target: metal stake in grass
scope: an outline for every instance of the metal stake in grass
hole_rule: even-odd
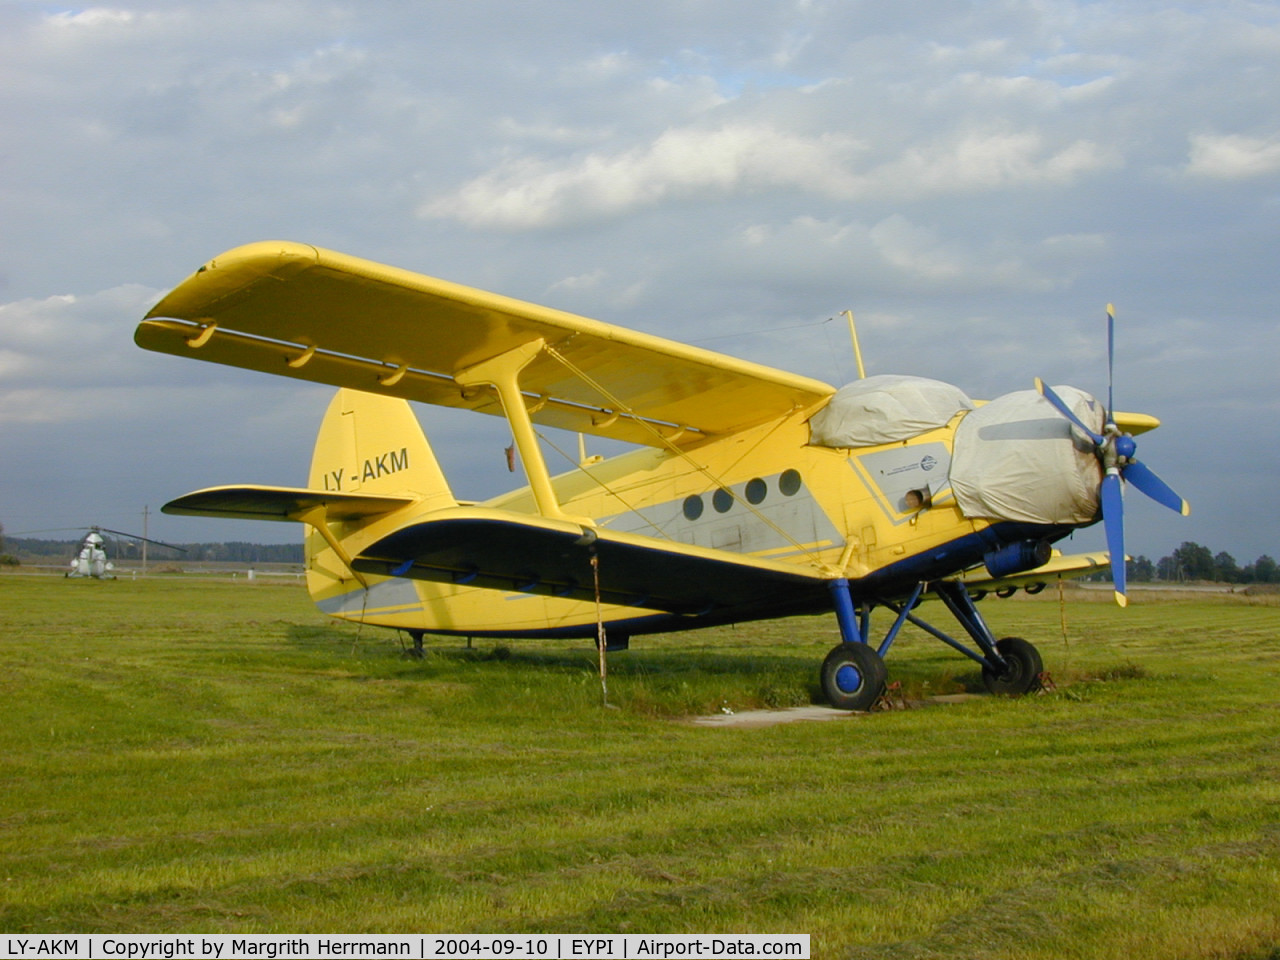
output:
[[[599,662],[599,670],[602,698],[602,706],[608,707],[607,674],[606,633],[602,616],[598,556],[593,546],[590,561],[593,573],[595,600],[597,619],[597,643]]]

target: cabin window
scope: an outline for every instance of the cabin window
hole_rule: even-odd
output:
[[[700,518],[704,510],[704,504],[702,498],[697,495],[690,495],[683,501],[683,514],[689,520],[693,521]]]
[[[726,489],[720,488],[714,492],[712,500],[715,510],[719,513],[725,513],[732,507],[733,501],[733,495]]]
[[[745,496],[749,503],[753,505],[758,505],[767,497],[767,483],[762,479],[758,478],[754,478],[747,483],[745,489]]]
[[[788,469],[782,473],[779,479],[779,488],[782,493],[787,496],[792,496],[799,492],[802,485],[802,481],[800,473],[794,469]]]

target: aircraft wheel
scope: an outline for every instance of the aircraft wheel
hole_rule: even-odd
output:
[[[1043,666],[1041,658],[1035,646],[1020,637],[1007,637],[996,642],[996,649],[1006,661],[1007,670],[1000,675],[989,666],[984,666],[982,671],[983,681],[988,691],[994,694],[1021,695],[1038,689]]]
[[[841,644],[832,649],[823,662],[820,673],[822,689],[831,705],[839,709],[863,711],[870,709],[884,690],[887,674],[884,662],[877,652],[865,643],[856,642]]]

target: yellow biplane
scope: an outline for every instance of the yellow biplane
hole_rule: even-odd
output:
[[[912,622],[981,664],[988,689],[1024,693],[1037,685],[1043,667],[1035,647],[1021,638],[995,639],[973,602],[985,592],[1029,588],[1106,566],[1106,554],[1059,557],[1050,544],[1103,518],[1111,557],[1123,557],[1121,479],[1185,515],[1186,503],[1134,458],[1133,435],[1159,426],[1152,416],[1116,413],[1080,390],[1042,386],[979,404],[951,385],[919,377],[867,376],[839,390],[823,382],[513,299],[301,244],[265,241],[231,250],[204,265],[160,301],[137,328],[135,341],[146,349],[339,386],[320,427],[307,487],[227,486],[196,491],[166,504],[166,513],[300,522],[306,525],[307,582],[317,607],[334,617],[406,630],[420,647],[424,633],[496,637],[593,637],[615,649],[635,635],[835,610],[842,640],[821,665],[822,689],[835,706],[866,710],[885,688],[884,656],[905,622]],[[505,416],[529,486],[480,504],[456,499],[409,405],[409,400]],[[552,476],[543,458],[538,425],[629,442],[638,449]],[[975,650],[920,618],[918,600],[938,596],[976,646]],[[870,615],[880,607],[893,616],[883,640],[873,644]],[[1113,570],[1118,602],[1125,599],[1122,561]]]

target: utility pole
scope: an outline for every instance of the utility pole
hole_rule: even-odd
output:
[[[147,561],[148,535],[149,505],[144,505],[143,515],[142,513],[143,521],[142,562],[142,569],[144,578],[147,572]]]

